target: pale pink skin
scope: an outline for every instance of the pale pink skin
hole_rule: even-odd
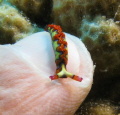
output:
[[[72,73],[81,77],[83,77],[83,81],[81,82],[76,81],[70,78],[60,78],[56,80],[51,81],[48,76],[54,75],[56,69],[54,52],[52,47],[50,34],[47,32],[40,32],[27,37],[13,45],[0,45],[0,115],[70,115],[74,114],[83,101],[85,99],[91,88],[93,77],[94,66],[89,53],[81,41],[77,38],[69,34],[65,33],[68,44],[68,61],[67,70]]]

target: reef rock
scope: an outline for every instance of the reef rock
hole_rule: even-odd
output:
[[[82,31],[82,35],[81,38],[86,45],[92,56],[93,61],[96,66],[96,70],[95,73],[97,74],[97,78],[99,76],[103,77],[104,76],[108,77],[118,75],[120,75],[120,70],[119,72],[120,64],[120,58],[119,60],[120,54],[120,28],[112,19],[106,20],[105,17],[97,17],[92,21],[88,21],[90,20],[85,19],[82,21],[82,25],[80,29]]]
[[[120,4],[119,6],[116,13],[115,12],[114,21],[120,21]]]
[[[98,101],[93,101],[85,102],[76,113],[75,115],[119,115],[120,113],[119,111],[120,107],[120,106],[116,105],[115,103],[111,102],[108,100],[102,100]]]
[[[61,25],[61,26],[65,32],[68,32],[75,35],[80,37],[82,32],[77,29],[81,26],[81,23],[82,19],[86,17],[88,15],[92,18],[94,18],[99,15],[104,15],[108,18],[113,18],[117,10],[120,0],[61,0],[63,1],[57,0],[53,0],[53,4],[52,17],[54,23],[57,24]]]
[[[6,0],[9,2],[13,5],[14,5],[26,14],[27,18],[28,17],[34,22],[41,25],[42,27],[42,25],[45,26],[45,24],[49,22],[52,8],[52,0]]]
[[[14,7],[7,3],[2,3],[0,6],[0,44],[13,43],[24,37],[25,37],[35,32],[40,31],[40,29],[34,24],[33,26],[31,23],[24,15],[23,17],[23,14],[17,10],[18,9]]]

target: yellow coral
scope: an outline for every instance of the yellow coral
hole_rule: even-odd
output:
[[[115,105],[109,101],[105,100],[101,100],[99,101],[90,101],[83,104],[75,115],[118,115],[119,114],[118,109],[119,111],[119,106],[117,105]]]
[[[0,7],[0,44],[10,43],[14,43],[16,41],[33,33],[34,32],[40,30],[37,27],[32,25],[29,20],[22,15],[22,13],[20,13],[15,7],[8,5],[10,4],[2,3]]]

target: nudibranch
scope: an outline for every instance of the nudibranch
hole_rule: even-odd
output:
[[[66,68],[67,63],[68,59],[68,53],[67,42],[65,38],[65,35],[62,31],[61,27],[57,25],[51,24],[47,25],[47,26],[45,30],[49,32],[51,36],[53,49],[54,49],[55,56],[56,70],[56,74],[52,76],[50,76],[50,79],[53,80],[60,78],[64,78],[69,77],[77,81],[81,82],[83,78],[73,74],[67,71]]]

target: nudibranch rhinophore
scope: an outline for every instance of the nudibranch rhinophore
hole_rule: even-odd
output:
[[[49,32],[51,36],[52,41],[52,45],[55,53],[55,58],[56,68],[57,66],[56,70],[56,74],[52,76],[50,76],[50,79],[53,80],[60,78],[64,78],[69,77],[77,81],[81,82],[83,78],[73,74],[67,71],[66,68],[67,63],[68,59],[68,53],[67,42],[65,38],[65,35],[62,31],[61,27],[57,25],[51,24],[49,24],[46,28],[45,30]]]

